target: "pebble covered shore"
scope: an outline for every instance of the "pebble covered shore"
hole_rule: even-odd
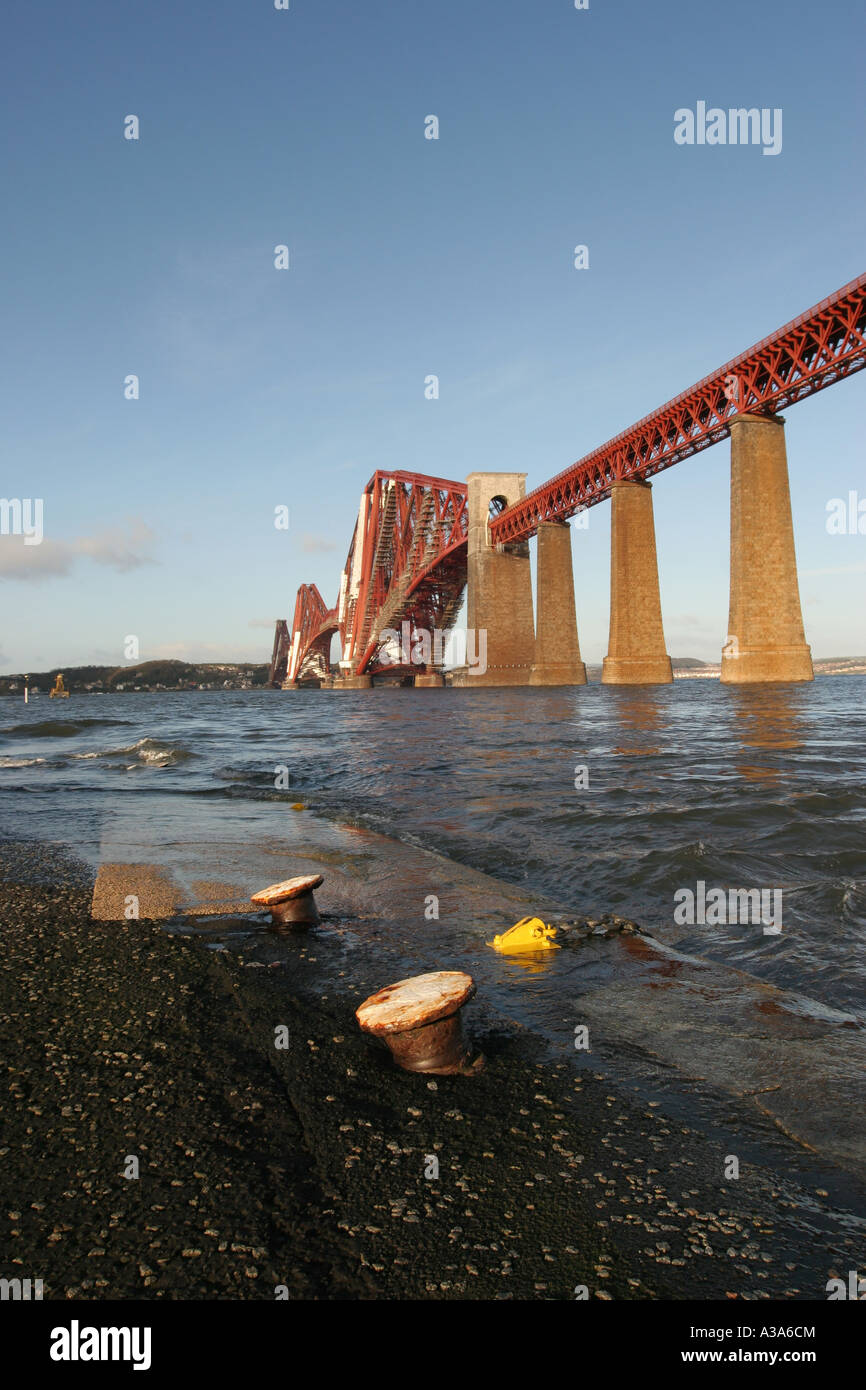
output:
[[[0,1150],[0,1277],[42,1278],[49,1299],[298,1299],[573,1299],[583,1285],[590,1299],[824,1299],[827,1279],[866,1262],[859,1238],[822,1229],[822,1193],[804,1192],[784,1174],[747,1168],[737,1182],[723,1180],[723,1152],[708,1139],[666,1118],[661,1109],[616,1094],[605,1079],[550,1060],[541,1041],[475,1004],[471,1032],[488,1060],[480,1076],[427,1078],[400,1072],[357,1028],[354,997],[319,997],[302,988],[286,964],[255,968],[147,922],[92,922],[90,871],[48,846],[16,842],[0,845],[0,1032],[2,1127]],[[274,1046],[279,1025],[289,1027],[288,1049]],[[125,1176],[135,1156],[140,1176]]]

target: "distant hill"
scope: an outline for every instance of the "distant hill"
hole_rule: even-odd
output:
[[[47,672],[27,673],[27,683],[31,689],[48,692],[54,684],[58,671],[62,671],[66,688],[72,693],[167,689],[237,689],[261,687],[267,683],[269,668],[267,664],[239,663],[194,663],[175,660],[156,660],[122,667],[100,666],[56,667]],[[0,677],[0,695],[23,694],[25,673]]]

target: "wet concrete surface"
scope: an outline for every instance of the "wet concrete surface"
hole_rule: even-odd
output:
[[[620,934],[619,919],[589,920],[569,916],[569,903],[527,896],[525,891],[427,850],[311,814],[273,814],[271,835],[250,827],[232,806],[196,807],[197,821],[179,822],[176,801],[171,801],[162,822],[153,801],[145,824],[137,811],[112,819],[94,861],[94,917],[121,918],[128,895],[139,896],[141,917],[201,917],[206,938],[238,948],[262,946],[246,936],[269,920],[248,901],[251,893],[291,874],[324,873],[316,901],[330,923],[319,971],[329,980],[336,945],[341,968],[368,981],[370,994],[393,978],[440,969],[466,969],[500,1010],[539,1033],[575,1065],[575,1028],[589,1029],[591,1058],[615,1075],[625,1051],[639,1056],[642,1077],[668,1091],[674,1083],[738,1099],[748,1120],[787,1137],[803,1155],[817,1155],[855,1177],[866,1174],[866,1030],[861,1019],[643,935]],[[564,949],[508,958],[487,949],[494,935],[520,918],[540,912],[546,921],[566,921],[557,938]],[[262,960],[281,959],[263,947]],[[424,916],[434,901],[436,917]]]

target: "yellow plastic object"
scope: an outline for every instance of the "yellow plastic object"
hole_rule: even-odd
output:
[[[512,953],[556,949],[561,949],[551,938],[556,935],[556,928],[545,924],[540,918],[535,917],[531,918],[527,917],[520,921],[503,934],[495,936],[493,941],[486,944],[504,953]]]

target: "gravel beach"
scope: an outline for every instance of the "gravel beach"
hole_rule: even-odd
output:
[[[821,1192],[805,1191],[783,1172],[746,1168],[738,1181],[725,1181],[718,1143],[611,1089],[611,1082],[551,1060],[542,1041],[476,1002],[470,1028],[488,1063],[477,1078],[427,1078],[400,1072],[357,1028],[354,996],[319,996],[286,965],[253,965],[145,921],[93,922],[91,870],[50,846],[10,841],[0,846],[0,1029],[2,1033],[1,1276],[42,1278],[47,1299],[574,1299],[702,1299],[824,1299],[827,1279],[866,1264],[862,1238],[831,1212]],[[288,1026],[289,1048],[275,1047],[275,1028]]]

